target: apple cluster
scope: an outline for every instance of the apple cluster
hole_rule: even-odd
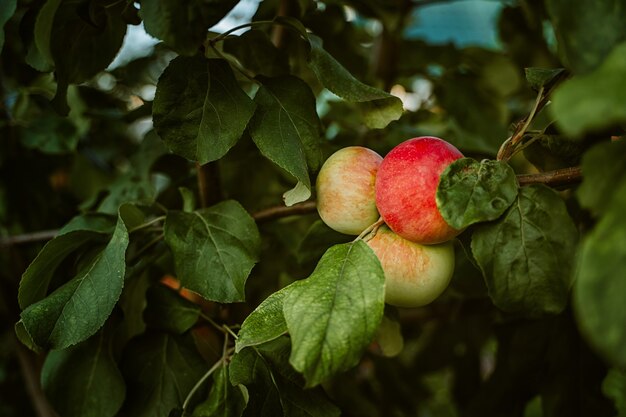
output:
[[[359,235],[380,219],[386,223],[364,238],[379,259],[385,275],[385,301],[390,304],[403,307],[416,307],[426,305],[435,299],[447,288],[454,270],[454,252],[452,239],[461,232],[446,224],[437,207],[436,192],[441,174],[450,163],[464,156],[454,146],[440,138],[425,136],[407,140],[394,148],[383,158],[371,149],[358,146],[346,147],[336,152],[327,159],[320,171],[316,182],[317,206],[320,217],[329,227],[344,234]]]

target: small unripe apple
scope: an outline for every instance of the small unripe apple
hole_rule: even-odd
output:
[[[368,148],[357,146],[352,146],[341,149],[330,156],[323,165],[318,175],[316,184],[317,200],[317,208],[320,216],[324,223],[333,229],[344,234],[357,235],[378,220],[379,216],[375,201],[375,184],[377,172],[382,160],[381,156]]]
[[[447,287],[453,274],[455,261],[453,243],[449,242],[433,245],[422,245],[402,238],[388,228],[384,226],[379,229],[374,237],[367,242],[380,261],[385,277],[385,302],[392,305],[403,307],[419,307],[428,304],[440,296]]]
[[[406,141],[393,148],[385,157],[377,173],[376,186],[376,205],[385,223],[396,233],[406,239],[423,244],[435,244],[450,240],[461,232],[447,224],[439,212],[436,202],[436,193],[440,177],[445,168],[454,161],[463,157],[460,151],[444,140],[434,137],[418,137]]]

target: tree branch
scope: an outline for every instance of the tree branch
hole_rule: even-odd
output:
[[[535,184],[544,184],[553,187],[560,187],[579,183],[582,179],[582,172],[580,167],[570,167],[566,168],[534,174],[525,174],[517,175],[517,179],[520,186]]]
[[[556,170],[532,174],[523,174],[517,175],[517,179],[520,186],[524,186],[534,184],[542,184],[556,188],[578,184],[582,181],[582,172],[580,167],[570,167]],[[297,215],[304,215],[316,212],[316,201],[308,201],[287,207],[285,206],[276,206],[265,209],[252,214],[252,216],[257,223],[261,223],[286,217]],[[36,242],[47,241],[55,237],[59,230],[46,230],[36,232],[0,238],[0,249],[17,245]]]

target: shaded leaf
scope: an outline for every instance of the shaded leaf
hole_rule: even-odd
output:
[[[532,67],[530,68],[525,68],[526,79],[529,85],[535,90],[539,90],[541,87],[548,88],[556,82],[563,78],[568,72],[563,68],[544,68]]]
[[[541,184],[521,188],[518,198],[497,222],[477,226],[472,238],[472,252],[482,271],[491,297],[495,305],[505,311],[530,315],[538,315],[544,313],[557,313],[563,310],[567,303],[571,279],[572,261],[574,257],[578,233],[567,211],[563,201],[556,192]]]
[[[626,207],[626,183],[622,182],[620,187],[612,191],[614,195],[610,205],[594,229],[583,242],[580,252],[574,291],[574,306],[578,322],[582,331],[592,346],[596,349],[611,363],[622,368],[626,367],[626,352],[624,348],[626,341],[626,311],[623,306],[626,287],[623,272],[626,267],[626,249],[623,244],[626,240],[626,222],[624,218]]]
[[[261,74],[269,77],[287,74],[289,71],[289,65],[287,56],[278,49],[271,41],[266,33],[262,31],[252,29],[238,36],[229,37],[225,39],[223,45],[224,51],[237,57],[247,69],[252,71],[256,74]]]
[[[229,65],[224,59],[208,59],[199,56],[191,58],[183,57],[174,58],[160,78],[157,87],[153,109],[154,124],[159,135],[173,152],[186,158],[204,164],[221,158],[238,141],[252,116],[255,107],[252,101],[239,86]]]
[[[44,153],[53,154],[62,154],[71,152],[75,150],[79,141],[79,134],[74,124],[66,118],[57,116],[49,115],[38,119],[28,127],[22,130],[22,135],[21,140],[23,145],[29,148],[36,149]]]
[[[622,104],[626,101],[626,79],[623,75],[626,70],[626,42],[615,47],[603,63],[596,70],[585,75],[571,79],[560,85],[553,95],[550,108],[561,131],[573,137],[580,137],[583,133],[613,126],[626,121],[626,110]]]
[[[258,260],[260,248],[260,237],[255,222],[239,203],[231,200],[222,202],[214,206],[190,213],[175,211],[168,212],[164,228],[165,240],[172,250],[177,274],[183,286],[196,292],[207,299],[224,303],[242,301],[245,295],[244,288],[246,280],[253,266]]]
[[[150,327],[181,334],[188,330],[197,322],[201,312],[200,306],[182,297],[180,294],[164,285],[154,285],[148,289],[146,296],[147,300],[147,304],[143,314],[145,323]]]
[[[30,46],[26,60],[28,64],[41,71],[51,71],[54,67],[54,60],[50,48],[51,36],[55,14],[62,0],[48,0],[42,7],[37,15],[34,30],[34,40]]]
[[[241,416],[246,405],[245,399],[240,388],[232,385],[229,378],[229,365],[222,365],[215,373],[213,379],[213,383],[207,400],[196,407],[191,417],[237,417]]]
[[[129,416],[138,417],[167,417],[174,408],[181,407],[185,398],[207,369],[206,364],[195,348],[190,336],[181,336],[164,333],[147,333],[131,340],[125,349],[122,362],[122,370],[128,385],[127,398],[123,411]]]
[[[98,254],[71,280],[46,297],[27,307],[20,315],[24,328],[35,343],[39,346],[60,349],[79,343],[94,334],[104,323],[113,309],[122,291],[125,269],[125,254],[129,239],[127,229],[120,217],[111,239],[104,249]]]
[[[232,385],[245,385],[249,394],[249,400],[243,416],[274,417],[278,416],[291,417],[328,417],[337,416],[341,413],[328,399],[321,387],[303,389],[298,379],[299,375],[293,369],[289,363],[289,339],[281,338],[255,348],[244,349],[234,356],[230,368],[231,372],[230,376]]]
[[[182,4],[177,0],[143,0],[139,13],[144,23],[146,31],[151,35],[162,40],[180,54],[185,55],[192,55],[196,54],[206,38],[209,28],[219,22],[238,2],[237,0],[191,0]]]
[[[558,41],[559,51],[567,66],[577,73],[587,73],[598,67],[614,46],[626,39],[626,27],[622,24],[626,19],[626,4],[621,0],[608,0],[581,2],[573,2],[566,0],[547,0],[546,4],[555,32]]]
[[[462,158],[449,165],[441,176],[436,196],[437,206],[446,222],[456,229],[462,229],[472,224],[497,219],[513,202],[517,196],[518,188],[516,177],[514,172],[510,166],[503,162],[486,160],[478,162],[470,158]]]
[[[293,76],[275,78],[269,78],[261,77],[262,85],[254,99],[257,105],[257,110],[252,119],[249,127],[252,138],[263,155],[295,177],[298,183],[294,189],[285,194],[285,201],[288,206],[308,199],[311,194],[311,184],[307,169],[316,170],[321,163],[322,156],[320,148],[320,123],[315,106],[315,98],[309,86],[303,81]]]
[[[353,239],[353,236],[346,235],[329,228],[322,220],[316,220],[307,231],[300,243],[297,250],[297,254],[298,262],[302,264],[317,262],[328,249],[335,244],[342,243],[346,243]]]
[[[626,417],[626,372],[615,369],[611,369],[607,375],[602,385],[603,392],[607,397],[612,399],[618,412],[618,417]]]
[[[22,276],[19,289],[18,296],[20,307],[24,309],[33,304],[45,298],[52,278],[59,265],[72,253],[83,247],[89,242],[93,240],[100,241],[104,240],[105,234],[87,230],[74,230],[56,237],[47,243],[28,267]]]
[[[0,5],[0,52],[2,51],[5,37],[3,28],[6,22],[11,18],[15,11],[16,7],[17,0],[4,0]]]
[[[304,374],[308,386],[314,386],[341,371],[347,370],[357,364],[364,350],[373,338],[383,315],[384,305],[384,275],[377,257],[365,243],[360,240],[352,243],[333,246],[325,254],[310,277],[302,281],[288,293],[283,302],[284,315],[293,345],[290,361],[294,368]]]
[[[55,69],[58,79],[68,83],[82,83],[106,68],[115,57],[121,46],[126,32],[127,25],[121,17],[121,11],[124,6],[121,2],[108,6],[99,2],[90,2],[81,0],[61,1],[56,11],[51,29],[49,41],[50,53],[55,65]],[[42,21],[41,33],[35,38],[39,40],[38,46],[42,46],[45,55],[45,34],[47,27],[47,23]],[[89,15],[87,17],[83,11],[87,8]]]
[[[587,208],[596,216],[603,214],[611,205],[612,202],[617,196],[616,188],[626,180],[626,158],[623,157],[626,152],[626,142],[622,141],[615,141],[617,142],[606,143],[598,145],[586,152],[583,158],[582,163],[583,182],[576,192],[578,199],[583,207]]]
[[[358,80],[327,52],[322,48],[322,40],[314,35],[309,35],[311,49],[310,66],[324,87],[345,100],[350,102],[359,103],[364,119],[365,124],[370,128],[383,128],[393,121],[399,119],[403,111],[403,106],[400,99],[386,92],[364,84]]]
[[[65,417],[111,417],[117,414],[123,403],[125,396],[125,382],[112,355],[109,342],[102,333],[79,345],[61,350],[53,350],[47,356],[42,371],[41,381],[43,389],[54,408],[59,414]]]

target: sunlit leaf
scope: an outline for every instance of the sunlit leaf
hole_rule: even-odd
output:
[[[513,202],[517,196],[518,188],[516,177],[511,167],[502,162],[485,160],[478,162],[470,158],[463,158],[454,162],[442,173],[436,196],[438,208],[446,222],[456,229],[462,229],[472,224],[497,219]]]
[[[346,370],[357,364],[364,349],[372,340],[382,318],[384,306],[384,275],[377,257],[363,241],[357,241],[353,243],[333,246],[329,249],[319,262],[313,274],[290,291],[283,301],[283,309],[287,326],[293,345],[290,361],[294,368],[303,373],[309,386],[315,386],[338,372]]]

